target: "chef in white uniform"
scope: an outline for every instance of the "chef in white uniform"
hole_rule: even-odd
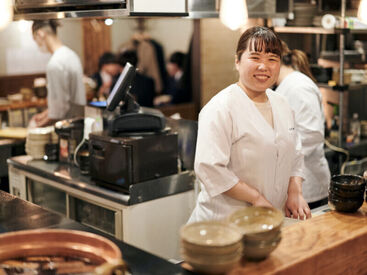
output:
[[[275,207],[284,211],[287,216],[295,218],[310,218],[311,214],[308,206],[302,195],[303,163],[303,157],[299,140],[295,130],[294,118],[290,107],[284,97],[268,89],[273,85],[278,78],[282,48],[281,42],[275,33],[266,27],[253,27],[244,32],[239,40],[236,53],[236,67],[239,73],[239,81],[221,91],[209,101],[200,113],[195,162],[195,171],[200,183],[201,187],[196,206],[190,218],[188,223],[205,220],[219,220],[227,217],[234,211],[249,205]]]
[[[48,97],[47,98],[48,108],[41,113],[35,115],[32,120],[39,127],[50,125],[59,120],[79,116],[83,114],[83,107],[86,103],[86,97],[85,88],[83,82],[83,69],[79,58],[76,53],[69,48],[62,44],[62,42],[57,36],[57,29],[58,25],[55,20],[38,20],[33,22],[32,29],[34,39],[42,52],[50,52],[52,55],[47,65],[46,72]]]
[[[309,63],[306,55],[301,50],[290,50],[287,45],[283,41],[283,52],[279,78],[278,77],[276,92],[286,97],[295,114],[296,127],[302,142],[302,152],[304,156],[305,174],[303,185],[303,194],[311,209],[327,203],[328,190],[330,179],[330,172],[327,160],[326,161],[324,150],[324,125],[325,121],[323,109],[321,92],[315,83],[309,68]]]

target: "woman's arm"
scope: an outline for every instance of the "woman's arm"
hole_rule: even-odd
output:
[[[253,205],[254,206],[260,206],[273,207],[271,203],[255,188],[241,181],[240,181],[230,189],[223,193],[224,194],[234,199],[244,201],[249,203]]]
[[[286,216],[298,219],[298,218],[302,220],[306,218],[307,219],[311,218],[311,212],[309,207],[302,194],[302,183],[303,179],[300,177],[292,176],[294,177],[290,177],[288,188],[288,197],[286,202],[285,211]]]

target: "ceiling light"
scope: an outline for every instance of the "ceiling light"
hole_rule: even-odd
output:
[[[246,0],[223,0],[221,1],[220,12],[220,19],[223,24],[232,30],[236,30],[243,26],[247,23],[248,17],[248,13]]]
[[[12,0],[0,0],[0,30],[5,28],[12,20],[13,18],[13,13]]]
[[[358,19],[362,21],[363,23],[367,24],[367,0],[361,0],[358,10]]]

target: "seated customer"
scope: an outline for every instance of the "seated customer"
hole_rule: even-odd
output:
[[[107,98],[110,90],[112,86],[114,78],[118,75],[121,70],[120,65],[119,66],[116,56],[110,52],[106,52],[100,57],[98,67],[98,71],[90,77],[96,82],[96,98]]]
[[[168,74],[168,83],[163,95],[157,96],[154,100],[154,105],[158,106],[166,104],[174,104],[186,102],[190,102],[190,95],[185,88],[184,81],[184,68],[186,60],[187,55],[183,53],[176,50],[170,57],[168,62],[166,66]]]
[[[149,107],[153,107],[153,99],[155,95],[155,89],[154,80],[151,78],[142,74],[137,71],[134,82],[130,91],[130,92],[135,98],[135,99],[140,106]],[[128,50],[121,53],[118,58],[119,65],[124,68],[127,62],[131,63],[135,68],[139,60],[138,59],[136,52],[132,50]]]

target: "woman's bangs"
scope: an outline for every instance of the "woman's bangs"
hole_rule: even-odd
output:
[[[258,37],[253,37],[249,42],[249,50],[251,51],[260,52],[264,51],[266,53],[272,53],[277,55],[281,58],[281,45],[279,40],[275,38],[267,36],[256,36]]]

